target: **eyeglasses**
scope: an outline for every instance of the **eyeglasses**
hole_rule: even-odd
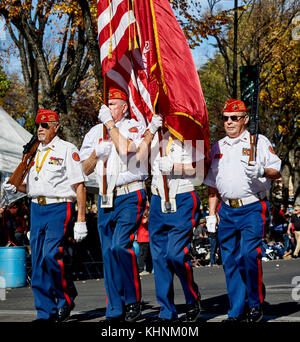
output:
[[[39,127],[40,126],[45,129],[49,129],[50,127],[50,126],[47,122],[44,122],[40,123],[36,123],[35,126],[37,130]]]
[[[247,115],[237,116],[239,115],[226,116],[222,115],[222,120],[225,122],[227,122],[229,118],[234,122],[240,121],[239,120],[239,119],[244,117]]]

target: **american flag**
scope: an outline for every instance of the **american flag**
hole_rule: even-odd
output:
[[[145,63],[145,59],[138,45],[139,41],[139,33],[132,6],[132,2],[127,0],[98,0],[97,6],[98,12],[98,36],[102,68],[102,72],[107,78],[107,85],[122,89],[127,93],[129,100],[131,115],[146,126],[151,119],[153,111],[153,99],[150,93],[151,85],[149,81]]]

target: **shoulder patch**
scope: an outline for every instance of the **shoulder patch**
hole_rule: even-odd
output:
[[[135,125],[133,128],[132,126],[129,130],[129,132],[134,133],[138,133],[138,129]]]
[[[219,154],[215,154],[214,159],[221,159],[223,155],[224,154],[217,153]]]
[[[80,158],[78,153],[76,152],[75,151],[72,155],[72,158],[76,161],[80,161]]]
[[[270,144],[269,148],[270,152],[274,154],[275,154],[275,152],[272,146]]]

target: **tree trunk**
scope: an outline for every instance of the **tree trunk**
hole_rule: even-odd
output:
[[[292,178],[294,193],[294,204],[296,205],[300,205],[300,170],[299,166],[300,164],[300,148],[298,145],[294,150],[294,173]]]

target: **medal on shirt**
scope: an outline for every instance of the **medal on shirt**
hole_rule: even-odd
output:
[[[36,165],[35,170],[36,168],[37,176],[33,179],[36,181],[38,181],[38,175],[41,170],[46,158],[49,153],[51,149],[49,148],[43,157],[40,165],[38,165],[39,161],[39,155],[40,151],[38,151],[36,161]]]

